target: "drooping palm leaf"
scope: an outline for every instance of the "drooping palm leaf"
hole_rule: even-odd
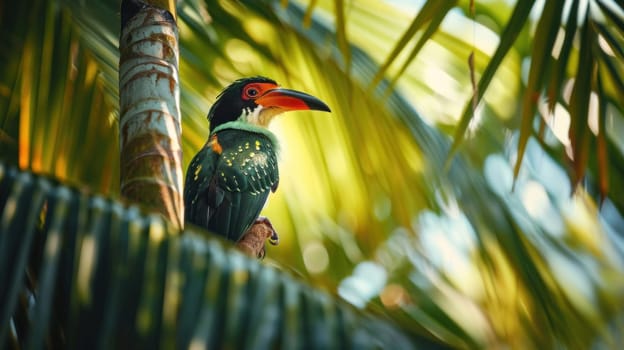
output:
[[[605,171],[600,171],[589,163],[589,154],[601,153],[606,157],[606,148],[601,146],[599,150],[595,143],[589,141],[596,138],[587,126],[591,121],[593,112],[589,108],[589,100],[591,95],[598,97],[598,103],[604,103],[611,98],[613,92],[596,93],[596,85],[590,82],[600,75],[602,80],[621,81],[621,59],[619,67],[609,70],[599,69],[591,80],[585,73],[595,70],[600,66],[613,67],[610,50],[617,54],[621,45],[616,38],[624,34],[621,24],[624,15],[621,6],[612,1],[599,0],[584,2],[570,0],[548,2],[540,12],[540,17],[533,37],[529,77],[523,99],[518,155],[514,171],[517,177],[520,170],[526,145],[531,136],[536,112],[543,96],[548,98],[549,114],[541,117],[550,120],[554,118],[553,112],[555,104],[562,102],[566,105],[571,121],[569,133],[573,169],[570,173],[570,180],[575,184],[579,184],[584,178],[586,169],[590,167],[598,182],[602,199],[608,194],[609,182]],[[518,1],[510,22],[506,26],[503,36],[496,53],[480,81],[476,100],[480,100],[487,89],[493,73],[497,71],[498,65],[516,40],[516,37],[526,25],[529,12],[533,9],[533,1]],[[470,102],[465,108],[459,125],[456,131],[452,154],[455,153],[463,138],[474,110]],[[566,82],[573,82],[575,93],[561,100]],[[576,60],[576,74],[565,74],[570,68],[570,53]],[[571,52],[573,40],[577,34],[583,39],[576,52]],[[608,50],[600,44],[601,40],[609,42],[612,49]],[[599,63],[596,56],[603,58]],[[561,29],[565,22],[565,30]]]
[[[518,1],[510,18],[506,25],[504,30],[500,38],[500,43],[491,59],[488,63],[487,69],[483,72],[476,91],[475,90],[477,104],[481,100],[494,75],[498,69],[502,61],[509,51],[526,22],[535,1]],[[470,103],[467,103],[455,132],[454,142],[451,151],[451,156],[455,153],[463,139],[465,132],[472,117],[473,112],[472,107],[475,103],[471,99]]]
[[[7,74],[3,74],[2,85],[11,87],[2,101],[4,111],[2,124],[6,127],[10,142],[18,147],[2,147],[2,156],[17,157],[20,166],[39,172],[49,173],[67,181],[86,183],[95,190],[105,193],[118,186],[117,163],[118,156],[113,125],[114,104],[103,91],[106,87],[102,80],[104,68],[95,61],[93,51],[85,50],[76,29],[74,20],[66,10],[60,10],[56,2],[40,2],[34,7],[23,3],[3,6],[3,37],[13,44],[3,54],[3,67]],[[76,167],[80,163],[92,165],[87,167]],[[109,47],[100,47],[100,52],[107,51]],[[14,156],[7,152],[15,152]],[[94,158],[99,161],[92,163]]]
[[[28,347],[56,346],[72,348],[97,347],[180,347],[199,346],[213,348],[233,347],[258,348],[270,347],[359,348],[393,347],[408,348],[418,344],[427,348],[440,347],[436,343],[407,337],[391,323],[362,314],[322,292],[310,289],[287,275],[224,247],[219,241],[205,239],[189,231],[180,236],[159,217],[141,214],[136,207],[128,207],[97,195],[88,195],[44,177],[39,177],[0,165],[0,235],[2,259],[15,256],[13,265],[4,260],[0,266],[0,298],[3,302],[0,307],[0,344],[7,345],[8,341]],[[17,302],[22,293],[27,293],[26,278],[36,280],[35,293],[26,305]],[[27,328],[12,327],[17,317],[25,317]],[[42,226],[35,226],[42,207],[45,211]]]

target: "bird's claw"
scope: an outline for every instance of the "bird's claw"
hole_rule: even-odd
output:
[[[256,219],[255,224],[263,224],[268,227],[271,231],[271,235],[268,239],[270,244],[274,245],[274,246],[279,244],[279,237],[277,233],[272,224],[268,218],[263,216],[261,216]]]
[[[279,236],[278,236],[276,231],[274,229],[273,232],[270,238],[269,239],[269,243],[275,246],[279,244]]]
[[[264,245],[263,245],[262,249],[259,251],[256,258],[260,260],[263,260],[265,258],[266,254],[266,249]]]

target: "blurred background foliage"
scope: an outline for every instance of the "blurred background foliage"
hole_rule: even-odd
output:
[[[428,334],[454,346],[569,347],[614,347],[624,345],[624,249],[623,124],[624,12],[620,1],[379,1],[216,1],[184,0],[178,2],[184,166],[204,143],[208,134],[207,111],[221,88],[239,77],[260,74],[274,78],[284,86],[315,94],[332,108],[332,115],[297,113],[279,118],[271,127],[282,143],[280,187],[264,211],[281,234],[281,245],[269,248],[267,263],[288,270],[360,307],[389,316],[409,331]],[[119,0],[24,1],[0,3],[2,51],[0,55],[0,156],[2,160],[108,196],[118,196],[117,78],[119,19]]]

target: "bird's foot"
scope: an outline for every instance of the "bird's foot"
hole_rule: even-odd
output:
[[[277,245],[279,242],[279,238],[269,219],[265,217],[259,217],[247,231],[236,245],[248,255],[253,256],[259,259],[263,259],[266,254],[265,243],[267,239],[273,245]]]
[[[279,237],[276,230],[274,228],[272,224],[268,218],[263,216],[259,216],[255,221],[254,224],[262,224],[264,225],[271,230],[271,234],[268,238],[269,242],[270,243],[275,246],[279,244]]]

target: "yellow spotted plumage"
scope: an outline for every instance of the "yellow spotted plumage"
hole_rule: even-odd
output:
[[[272,138],[263,130],[253,133],[248,131],[240,132],[234,123],[231,128],[226,125],[215,132],[218,137],[221,153],[216,152],[214,145],[208,144],[195,156],[190,165],[185,186],[186,217],[188,221],[216,232],[224,232],[226,238],[236,241],[258,216],[270,192],[277,188],[279,175],[277,164],[277,148]],[[255,145],[264,144],[263,149],[252,148],[251,144]],[[241,207],[250,208],[247,210],[235,210]]]

